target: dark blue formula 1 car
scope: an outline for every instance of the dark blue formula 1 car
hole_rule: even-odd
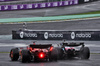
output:
[[[74,42],[68,43],[69,42],[64,42],[60,44],[58,44],[57,50],[59,51],[58,54],[58,59],[63,59],[67,57],[68,58],[77,57],[81,59],[89,59],[90,55],[90,51],[88,47],[85,47],[84,43],[82,42],[78,43]]]

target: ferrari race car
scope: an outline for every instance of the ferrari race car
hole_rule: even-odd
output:
[[[89,59],[90,55],[90,51],[88,47],[85,47],[84,43],[78,43],[72,42],[70,43],[64,42],[60,44],[58,44],[57,50],[59,51],[58,54],[58,59],[65,59],[67,57],[68,58],[77,57],[81,59]]]
[[[52,60],[57,61],[57,52],[53,46],[51,45],[53,44],[31,44],[27,47],[25,47],[21,48],[23,47],[19,48],[15,48],[11,49],[10,53],[10,57],[12,61],[17,61],[18,59],[21,60],[22,63],[33,61],[38,61],[42,60],[49,61],[54,61]]]

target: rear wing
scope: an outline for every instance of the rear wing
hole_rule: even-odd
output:
[[[52,44],[46,44],[42,45],[44,44],[40,45],[42,44],[35,45],[31,44],[30,47],[34,48],[38,48],[43,49],[44,48],[48,48],[52,46]]]
[[[84,42],[78,43],[73,42],[71,43],[63,43],[63,46],[71,46],[69,47],[80,46],[80,45],[84,46]]]

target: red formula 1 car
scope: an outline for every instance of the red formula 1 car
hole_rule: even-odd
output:
[[[15,48],[11,49],[10,53],[10,57],[12,61],[17,61],[19,58],[21,61],[22,62],[26,62],[35,61],[44,60],[49,61],[53,61],[53,60],[57,61],[57,50],[51,45],[53,44],[44,44],[46,45],[40,44],[31,44],[26,48],[27,47],[23,48]]]

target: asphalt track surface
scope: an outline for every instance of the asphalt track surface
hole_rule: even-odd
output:
[[[89,3],[82,4],[78,5],[68,6],[62,7],[48,8],[44,9],[46,8],[43,9],[40,9],[26,10],[10,11],[0,11],[0,19],[3,18],[17,18],[30,17],[41,17],[48,16],[61,15],[75,14],[79,13],[83,13],[87,12],[96,11],[100,10],[100,0],[97,1]]]
[[[35,22],[31,23],[27,23],[27,27],[28,29],[37,30],[69,30],[67,31],[74,30],[87,30],[87,31],[91,30],[89,31],[94,30],[98,30],[96,31],[100,30],[100,18],[96,18],[98,19],[90,19],[78,20],[64,21],[50,22],[37,22],[33,23]],[[0,24],[0,35],[10,35],[12,32],[12,30],[15,30],[23,27],[23,24],[21,23],[19,24]]]
[[[42,62],[44,61],[40,62],[34,62],[26,63],[22,63],[19,61],[11,61],[9,57],[9,54],[7,53],[3,53],[1,54],[0,52],[0,66],[100,66],[100,54],[91,54],[91,56],[89,60],[83,60],[76,58],[63,60],[59,60],[56,62]]]

